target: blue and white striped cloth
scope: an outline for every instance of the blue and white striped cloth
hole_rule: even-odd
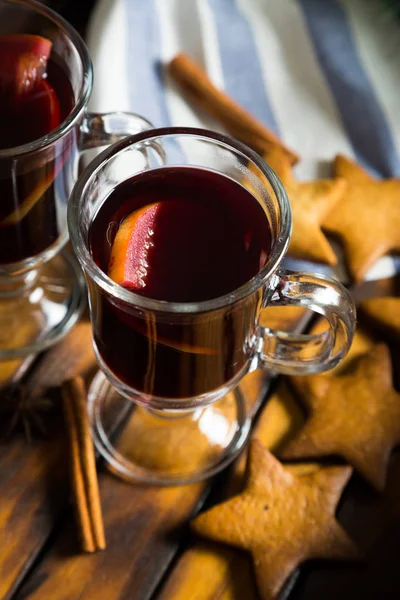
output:
[[[400,26],[382,11],[379,0],[112,0],[98,0],[88,31],[88,46],[94,62],[95,82],[90,109],[101,111],[128,110],[144,115],[156,126],[180,125],[209,127],[220,131],[222,126],[187,103],[173,83],[166,78],[163,65],[179,51],[185,51],[203,67],[217,86],[221,87],[281,137],[285,144],[298,152],[302,159],[296,169],[297,178],[304,179],[327,175],[332,158],[339,153],[355,158],[375,175],[385,177],[400,176]]]

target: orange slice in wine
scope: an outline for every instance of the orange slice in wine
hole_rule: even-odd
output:
[[[59,102],[55,91],[51,85],[47,80],[43,79],[36,86],[34,91],[24,98],[20,105],[22,121],[29,118],[29,130],[35,139],[39,139],[60,125],[61,119],[61,114]],[[59,161],[58,168],[53,168],[28,195],[15,210],[6,217],[0,224],[4,226],[15,224],[21,221],[41,198],[46,191],[50,186],[61,169],[64,161]]]
[[[148,267],[149,253],[152,246],[152,241],[157,213],[160,209],[161,203],[155,203],[136,210],[124,219],[117,232],[112,248],[109,264],[108,275],[116,283],[133,291],[139,291],[145,287],[147,271]]]
[[[52,48],[52,42],[42,36],[26,34],[12,34],[0,36],[0,108],[4,108],[6,114],[11,109],[13,113],[13,118],[18,118],[19,125],[22,131],[29,131],[30,139],[35,140],[44,136],[59,126],[61,122],[61,116],[60,105],[55,90],[45,77],[46,73],[47,62]],[[50,186],[61,167],[55,171],[48,173],[43,179],[28,195],[17,208],[2,221],[0,225],[5,226],[15,224],[22,220]]]
[[[52,42],[42,36],[26,34],[12,34],[0,36],[0,59],[1,63],[0,74],[0,91],[2,102],[6,99],[11,103],[16,101],[33,90],[37,82],[42,79],[46,71],[47,62],[52,48]]]
[[[109,277],[116,283],[128,289],[137,293],[143,292],[147,285],[148,274],[151,270],[153,262],[154,252],[163,252],[162,248],[155,247],[153,241],[160,219],[176,217],[177,205],[173,202],[168,203],[168,208],[164,203],[158,202],[146,206],[135,211],[126,217],[121,224],[116,234],[111,251],[108,270]],[[217,353],[214,349],[168,338],[159,334],[155,323],[153,332],[154,338],[153,342],[162,344],[183,352],[212,355]],[[144,335],[148,335],[148,324],[136,319],[134,327]],[[156,274],[152,273],[153,279]]]

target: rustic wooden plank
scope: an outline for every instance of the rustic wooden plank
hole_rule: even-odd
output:
[[[24,439],[17,439],[1,448],[0,465],[0,485],[1,489],[0,512],[0,537],[1,541],[0,562],[0,598],[8,599],[30,566],[50,534],[67,490],[63,476],[66,466],[63,462],[60,444],[48,441],[28,445]]]
[[[22,570],[18,558],[19,550],[15,541],[21,534],[21,512],[23,512],[23,518],[32,521],[32,514],[41,503],[45,493],[47,496],[46,482],[39,471],[44,463],[42,448],[36,448],[26,461],[26,445],[24,441],[18,440],[10,443],[0,443],[0,537],[2,549],[0,553],[0,598],[7,598],[7,594],[21,575]],[[0,403],[5,400],[5,396],[10,393],[13,386],[17,385],[33,362],[34,356],[0,362]],[[22,480],[38,477],[41,483],[41,488],[37,487],[29,502],[20,501],[25,489],[18,485],[19,474]],[[41,529],[46,529],[45,519],[51,519],[51,512],[47,515],[42,515]],[[9,547],[9,551],[3,550]]]
[[[155,596],[159,599],[188,600],[259,600],[250,557],[244,553],[224,547],[220,547],[205,541],[196,541],[195,545],[184,552],[177,565],[168,578],[160,595]]]
[[[187,521],[202,501],[209,488],[208,483],[168,488],[150,487],[128,484],[102,470],[100,474],[100,490],[106,531],[107,551],[90,556],[79,554],[74,527],[69,518],[61,529],[53,544],[26,580],[17,598],[70,600],[78,599],[83,600],[144,599],[150,597],[175,555],[187,532]],[[266,372],[258,371],[248,376],[244,387],[250,405],[257,401],[265,382]],[[274,312],[275,325],[280,325],[292,330],[305,312],[280,309]]]
[[[0,598],[4,600],[10,598],[46,541],[60,512],[67,502],[67,467],[64,454],[65,445],[60,422],[57,418],[49,420],[49,415],[44,417],[49,433],[49,439],[36,439],[30,444],[20,435],[16,435],[9,439],[1,440],[0,469],[0,538],[1,542],[0,561]],[[28,378],[25,384],[27,392],[39,395],[49,393],[49,388],[60,384],[64,377],[76,374],[88,375],[95,364],[95,359],[91,343],[91,329],[89,323],[81,323],[59,344],[47,353],[36,369]]]
[[[100,479],[100,490],[106,530],[107,548],[105,552],[84,556],[79,553],[73,528],[70,522],[66,524],[50,552],[29,578],[19,597],[65,600],[81,599],[144,598],[149,596],[167,567],[175,551],[177,540],[182,534],[181,527],[185,525],[188,517],[195,508],[205,488],[205,484],[197,484],[185,487],[161,488],[137,487],[119,480],[104,471]]]

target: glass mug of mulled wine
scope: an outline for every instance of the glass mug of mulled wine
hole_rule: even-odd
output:
[[[101,369],[89,392],[89,410],[95,444],[113,470],[127,479],[158,483],[182,483],[205,478],[226,465],[244,445],[250,424],[237,383],[247,372],[261,366],[285,374],[314,374],[334,367],[347,352],[353,337],[356,311],[347,290],[335,280],[309,273],[286,272],[280,268],[291,234],[291,212],[288,198],[278,178],[262,158],[241,143],[212,131],[188,128],[162,128],[139,133],[109,147],[88,166],[74,187],[67,213],[71,241],[87,278],[95,352]],[[320,335],[298,335],[269,330],[258,323],[264,306],[301,305],[325,316],[330,328]],[[126,424],[121,437],[115,438],[107,425],[107,413],[113,409]]]
[[[0,359],[9,359],[37,352],[53,343],[66,333],[78,318],[84,295],[84,280],[78,266],[70,253],[59,254],[68,237],[66,220],[67,202],[78,174],[78,160],[86,149],[102,146],[149,127],[149,123],[135,115],[119,113],[104,115],[90,114],[86,110],[92,87],[92,66],[86,46],[76,31],[58,15],[40,3],[29,0],[1,0],[0,5],[0,302]]]

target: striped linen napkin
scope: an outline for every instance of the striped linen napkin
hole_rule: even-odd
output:
[[[207,127],[221,131],[221,126],[189,104],[165,74],[164,65],[178,52],[185,51],[205,69],[212,80],[264,123],[301,156],[301,161],[296,167],[296,176],[302,180],[329,175],[329,163],[338,152],[355,158],[375,176],[390,177],[400,175],[400,26],[381,10],[379,0],[112,0],[98,0],[89,25],[88,44],[94,62],[95,82],[91,103],[91,110],[129,110],[143,115],[156,126],[181,125]],[[388,276],[393,270],[394,261],[382,259],[369,277]]]

